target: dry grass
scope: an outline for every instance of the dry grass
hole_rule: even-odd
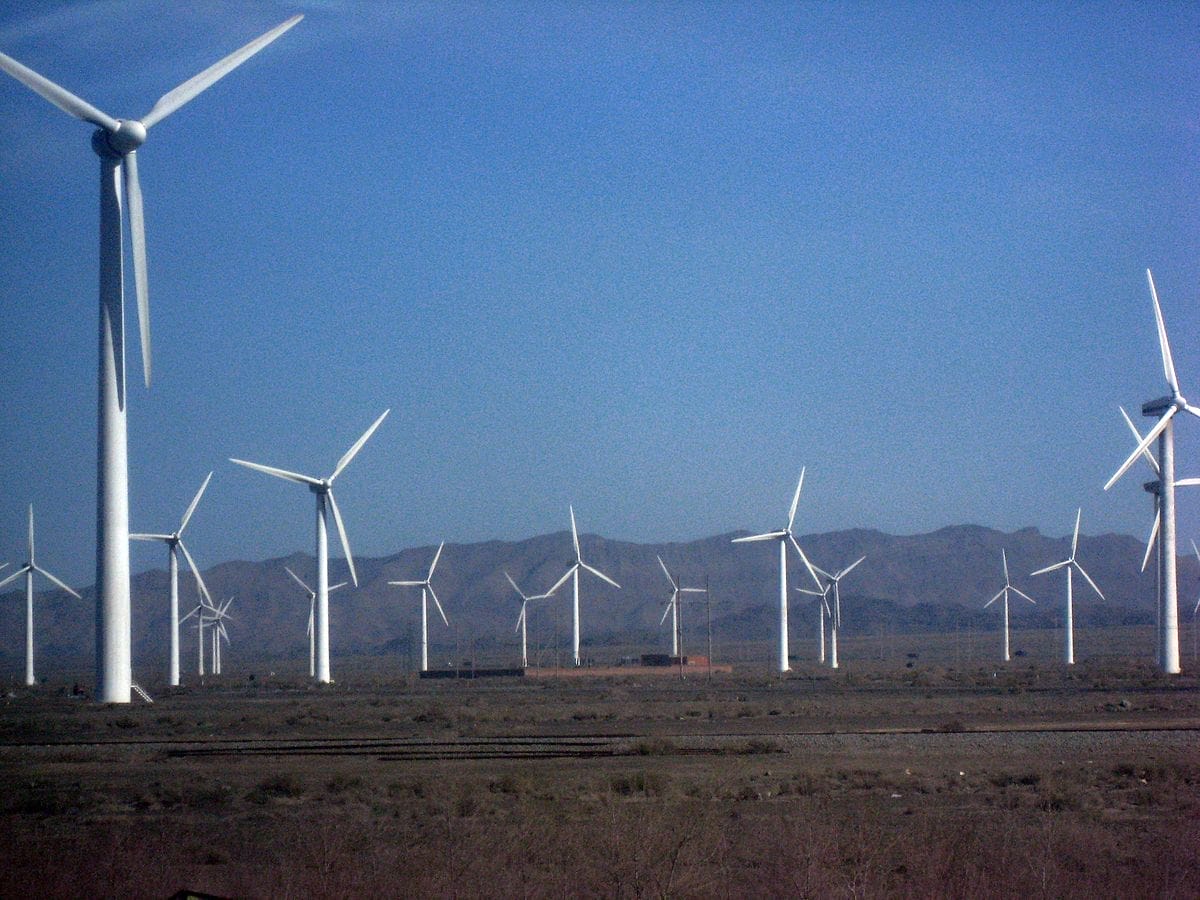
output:
[[[1162,679],[1143,667],[1116,666],[1072,673],[1025,667],[1004,670],[882,669],[837,678],[815,671],[784,680],[734,676],[712,682],[636,680],[432,683],[374,677],[317,690],[295,683],[226,683],[162,694],[154,705],[105,709],[57,695],[17,693],[0,704],[0,839],[5,847],[0,896],[76,896],[82,888],[135,897],[166,897],[182,886],[234,896],[597,896],[630,897],[1200,896],[1200,692],[1194,678]],[[515,759],[476,754],[450,758],[450,747],[495,749],[481,738],[577,740],[585,734],[614,753],[591,758]],[[379,749],[403,741],[421,741],[448,758],[398,758]],[[1012,732],[1013,727],[1146,725],[1156,730]],[[221,750],[213,755],[177,755],[179,749]]]

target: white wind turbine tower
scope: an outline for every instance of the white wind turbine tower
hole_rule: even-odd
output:
[[[523,669],[528,667],[527,644],[527,608],[530,601],[546,599],[552,594],[548,593],[533,595],[525,595],[507,571],[503,571],[505,576],[515,591],[521,598],[521,606],[515,629],[520,631],[521,637],[521,665]]]
[[[1104,596],[1093,580],[1078,562],[1076,558],[1081,516],[1081,509],[1078,509],[1070,553],[1067,559],[1035,571],[1031,575],[1045,574],[1062,568],[1066,568],[1067,586],[1065,617],[1065,630],[1064,661],[1068,666],[1075,663],[1073,648],[1073,603],[1072,570],[1076,568],[1103,601]]]
[[[821,589],[822,585],[814,569],[793,535],[792,530],[803,483],[805,471],[803,467],[790,509],[787,526],[781,530],[734,539],[734,543],[773,540],[778,540],[780,552],[780,596],[779,619],[779,672],[786,672],[790,670],[789,657],[787,574],[787,548],[789,541],[797,552],[817,587]]]
[[[180,624],[195,616],[197,617],[198,649],[198,668],[197,672],[200,677],[205,676],[204,655],[205,650],[204,641],[204,635],[207,625],[206,618],[211,618],[205,614],[215,614],[215,608],[209,600],[202,596],[199,603],[180,620]]]
[[[680,645],[681,627],[679,603],[683,593],[705,593],[704,589],[680,587],[679,581],[671,574],[659,555],[657,558],[664,573],[671,586],[671,594],[660,622],[660,628],[669,612],[672,617],[672,657],[680,657]]]
[[[285,570],[298,585],[308,594],[310,601],[310,614],[308,618],[307,630],[306,634],[309,639],[310,661],[309,677],[315,677],[316,672],[315,631],[314,624],[317,592],[310,587],[291,570],[285,566]],[[340,582],[328,587],[329,593],[345,586],[348,582]]]
[[[427,595],[432,597],[436,607],[445,625],[449,627],[447,619],[431,583],[432,577],[444,546],[443,540],[434,556],[425,579],[421,580],[389,581],[389,585],[402,586],[421,587],[421,672],[428,671],[428,628]]]
[[[1161,520],[1161,550],[1159,558],[1160,574],[1159,580],[1161,593],[1159,639],[1159,662],[1164,674],[1180,673],[1178,628],[1176,554],[1175,481],[1173,418],[1182,409],[1200,418],[1200,410],[1188,403],[1181,393],[1151,272],[1146,270],[1154,308],[1164,374],[1171,395],[1142,404],[1143,415],[1160,418],[1134,451],[1104,486],[1107,491],[1132,465],[1154,440],[1158,439],[1160,483],[1159,500]]]
[[[838,636],[841,628],[840,611],[840,580],[866,559],[865,554],[853,563],[834,574],[827,573],[818,568],[818,572],[827,578],[829,583],[832,587],[834,595],[834,602],[831,614],[830,639],[830,667],[834,669],[839,668],[838,651]]]
[[[99,370],[96,599],[97,700],[106,703],[129,703],[132,689],[126,393],[125,373],[123,209],[126,199],[138,311],[144,378],[150,384],[151,360],[148,280],[143,205],[137,166],[137,150],[146,141],[147,131],[282,35],[303,17],[296,15],[162,96],[142,119],[117,120],[1,52],[0,68],[60,109],[97,127],[90,141],[100,159],[99,298]]]
[[[26,631],[26,653],[25,684],[31,686],[36,683],[34,672],[33,603],[33,573],[41,574],[55,585],[78,599],[82,599],[81,595],[49,572],[36,564],[35,556],[34,520],[32,503],[28,515],[28,558],[25,564],[0,582],[0,589],[24,574],[26,601],[25,617]]]
[[[177,687],[180,683],[178,576],[178,552],[182,552],[194,576],[200,596],[211,600],[198,568],[182,540],[182,534],[190,520],[212,476],[210,472],[188,507],[177,530],[170,534],[133,533],[128,536],[134,540],[152,541],[157,540],[165,542],[168,548],[170,619],[170,643],[169,684]]]
[[[580,615],[579,592],[579,573],[582,568],[620,590],[620,585],[608,576],[582,561],[579,539],[572,505],[569,507],[575,556],[575,561],[561,578],[547,591],[547,595],[552,595],[569,578],[573,578],[573,665],[578,668],[581,664],[580,651]]]
[[[316,497],[316,551],[317,577],[316,630],[317,680],[322,683],[331,683],[329,643],[328,592],[328,511],[332,511],[334,520],[346,558],[353,584],[357,587],[357,576],[343,522],[333,492],[333,483],[379,426],[391,410],[386,409],[340,459],[331,475],[323,479],[233,458],[230,462],[258,471],[307,486]]]
[[[1010,661],[1009,612],[1008,596],[1010,591],[1027,600],[1032,604],[1036,605],[1036,601],[1011,584],[1005,551],[1002,548],[1002,559],[1005,583],[1003,588],[982,607],[986,608],[1003,596],[1003,661]]]

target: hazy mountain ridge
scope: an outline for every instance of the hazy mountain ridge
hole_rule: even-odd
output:
[[[1061,572],[1032,578],[1030,571],[1067,558],[1071,538],[1049,538],[1031,527],[1008,534],[977,525],[950,526],[925,534],[898,536],[864,528],[799,537],[813,563],[833,572],[865,554],[868,559],[843,581],[843,610],[847,634],[884,623],[893,630],[933,630],[994,620],[997,611],[980,607],[1003,586],[1000,551],[1006,549],[1013,583],[1039,601],[1036,608],[1018,599],[1012,606],[1014,620],[1052,625],[1061,613],[1066,584]],[[658,625],[670,590],[655,557],[660,556],[686,587],[711,587],[714,629],[725,640],[770,640],[774,634],[778,593],[778,545],[773,542],[731,544],[740,531],[683,543],[641,544],[582,534],[583,559],[623,585],[619,591],[585,572],[580,575],[582,630],[585,643],[647,643],[647,651],[669,648],[669,630]],[[430,603],[430,641],[436,648],[474,640],[478,646],[518,646],[513,630],[520,602],[503,576],[506,570],[528,595],[546,591],[575,559],[568,530],[511,542],[447,543],[432,582],[455,631],[446,629]],[[203,571],[213,598],[233,597],[230,660],[307,656],[308,599],[283,570],[286,565],[311,584],[315,582],[315,560],[304,553],[274,559],[224,562]],[[406,651],[419,633],[420,588],[390,586],[387,581],[423,579],[437,547],[408,548],[390,556],[356,560],[359,588],[348,585],[330,596],[333,655]],[[1080,578],[1075,579],[1076,621],[1082,625],[1153,620],[1154,572],[1138,573],[1145,545],[1131,536],[1107,534],[1081,537],[1077,557],[1105,593],[1103,603]],[[82,603],[61,594],[39,592],[34,600],[37,657],[92,655],[94,642],[94,592],[89,588]],[[169,584],[165,570],[150,570],[133,578],[134,669],[165,668]],[[571,586],[568,580],[552,600],[537,603],[530,613],[531,641],[569,641]],[[0,657],[10,666],[24,657],[24,588],[0,596]],[[1186,619],[1194,602],[1199,565],[1190,555],[1180,560],[1181,614]],[[808,635],[814,599],[792,591],[793,635]],[[190,573],[180,571],[181,616],[196,605],[196,590]],[[812,584],[794,552],[789,552],[789,587]],[[196,631],[185,627],[181,636],[186,672],[194,664]],[[684,617],[694,628],[703,617],[703,595],[691,595]],[[330,560],[330,582],[349,580],[344,560]]]

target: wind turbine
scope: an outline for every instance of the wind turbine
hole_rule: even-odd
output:
[[[1,52],[0,68],[64,112],[96,126],[90,144],[100,158],[99,299],[99,374],[96,585],[97,597],[97,699],[104,703],[129,703],[132,689],[127,447],[127,414],[125,377],[123,207],[127,203],[144,376],[149,387],[151,371],[148,272],[142,195],[137,171],[137,150],[146,141],[148,129],[184,105],[283,34],[303,18],[297,14],[162,96],[142,119],[117,120]]]
[[[680,657],[680,645],[681,627],[679,603],[683,593],[705,593],[704,589],[680,587],[679,583],[670,573],[660,556],[657,557],[664,574],[671,586],[671,594],[666,607],[660,620],[660,628],[669,612],[672,617],[672,657]]]
[[[790,508],[787,526],[781,530],[734,539],[732,542],[748,542],[772,540],[778,540],[780,549],[780,595],[779,618],[779,673],[790,671],[789,656],[787,574],[787,544],[791,543],[800,557],[818,589],[823,587],[813,567],[793,535],[792,530],[806,469],[802,468],[796,491]]]
[[[827,573],[818,568],[818,572],[826,577],[833,590],[834,596],[834,602],[831,614],[830,639],[830,667],[834,669],[839,668],[838,651],[838,636],[841,627],[840,612],[840,580],[866,559],[865,554],[853,563],[834,574]]]
[[[582,561],[579,539],[572,505],[569,507],[575,556],[575,561],[561,578],[547,592],[548,596],[554,593],[569,578],[573,578],[573,665],[578,668],[581,664],[580,648],[579,570],[584,569],[620,590],[620,585],[608,576]]]
[[[227,613],[235,597],[231,597],[219,607],[214,607],[212,619],[210,623],[213,659],[212,669],[215,676],[221,674],[221,642],[223,638],[226,644],[230,643],[228,634],[224,621],[227,617],[231,622],[234,618]]]
[[[195,616],[197,617],[198,647],[198,675],[202,677],[205,675],[204,658],[204,630],[206,626],[206,613],[215,612],[215,608],[209,599],[206,603],[206,599],[203,595],[198,604],[180,620],[180,624]]]
[[[422,596],[421,605],[421,672],[428,671],[428,633],[427,594],[433,598],[436,607],[445,625],[449,627],[448,622],[437,596],[432,587],[431,580],[444,545],[443,540],[434,556],[425,579],[413,581],[389,581],[389,585],[421,587]]]
[[[1160,418],[1103,488],[1107,491],[1132,465],[1154,440],[1158,439],[1160,481],[1159,504],[1161,519],[1161,550],[1159,558],[1161,593],[1159,639],[1159,662],[1164,673],[1177,675],[1180,671],[1179,652],[1176,557],[1175,476],[1173,431],[1173,417],[1182,410],[1200,418],[1200,410],[1188,403],[1181,393],[1172,357],[1162,314],[1151,272],[1146,270],[1154,308],[1164,374],[1170,395],[1142,404],[1143,416]]]
[[[340,459],[331,475],[323,479],[233,458],[230,462],[280,478],[306,485],[316,498],[316,543],[317,583],[316,624],[317,679],[321,683],[331,683],[329,643],[328,594],[328,511],[332,510],[334,520],[346,558],[353,584],[357,587],[357,576],[343,522],[333,492],[333,483],[379,426],[391,410],[386,409]]]
[[[1011,584],[1005,551],[1002,548],[1002,560],[1005,579],[1004,587],[982,607],[986,608],[1003,596],[1003,661],[1010,661],[1009,614],[1008,596],[1010,591],[1027,600],[1032,604],[1036,605],[1036,601]]]
[[[57,586],[78,599],[82,599],[81,595],[49,572],[36,564],[35,557],[34,521],[33,507],[31,503],[28,515],[28,559],[24,565],[0,581],[0,589],[24,574],[25,578],[26,610],[26,653],[25,684],[31,686],[36,683],[34,672],[33,603],[33,573],[40,574]]]
[[[315,633],[314,622],[317,593],[302,580],[289,568],[285,566],[285,570],[300,587],[308,594],[310,601],[310,612],[306,633],[309,639],[310,659],[310,677],[315,677],[316,670]],[[330,593],[345,586],[348,582],[340,582],[327,588]]]
[[[831,614],[831,609],[828,600],[828,595],[833,588],[833,581],[826,581],[821,591],[817,591],[807,588],[798,587],[793,589],[800,593],[819,598],[818,606],[819,612],[819,662],[823,665],[826,661],[826,649],[825,630],[826,616]]]
[[[211,471],[202,484],[186,511],[177,530],[170,534],[153,534],[133,533],[129,535],[130,539],[148,541],[160,540],[166,543],[168,548],[170,617],[170,645],[169,684],[174,687],[180,685],[179,638],[178,573],[178,551],[182,552],[195,578],[199,595],[211,599],[198,568],[182,540],[182,535],[204,492],[213,474]]]
[[[521,606],[515,629],[520,631],[521,637],[521,650],[522,668],[528,668],[527,647],[527,606],[530,601],[549,598],[550,593],[526,596],[506,570],[504,574],[512,587],[521,598]]]
[[[1031,575],[1045,574],[1062,568],[1066,568],[1067,582],[1065,621],[1065,635],[1064,660],[1067,665],[1073,665],[1075,661],[1073,649],[1073,619],[1072,570],[1076,568],[1103,601],[1104,596],[1093,580],[1078,562],[1076,558],[1081,516],[1081,510],[1079,508],[1071,544],[1071,550],[1067,559],[1035,571]]]

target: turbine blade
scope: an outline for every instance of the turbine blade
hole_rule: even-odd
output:
[[[354,586],[358,586],[357,576],[348,540],[342,519],[332,491],[328,490],[326,494],[344,552]]]
[[[787,529],[790,533],[796,513],[804,479],[805,469],[803,466],[797,487],[789,511],[789,515]]]
[[[1190,477],[1176,480],[1175,484],[1177,487],[1184,486],[1200,486],[1200,477]]]
[[[1141,443],[1143,439],[1143,436],[1133,423],[1123,407],[1118,407],[1136,442]],[[1158,462],[1152,453],[1147,449],[1143,450],[1143,455],[1150,465],[1155,473],[1158,474],[1160,470]]]
[[[0,52],[0,68],[60,109],[77,118],[105,129],[110,132],[116,132],[120,126],[119,122],[70,92],[12,58]]]
[[[619,589],[621,586],[608,576],[601,572],[597,569],[585,563],[580,562],[581,567],[596,576],[607,582],[611,585]]]
[[[1059,569],[1071,564],[1072,560],[1068,559],[1069,560],[1062,561],[1030,573],[1031,577],[1051,572]]]
[[[284,566],[285,570],[291,577],[302,589],[311,594],[315,592],[288,567]]]
[[[132,540],[151,541],[159,540],[164,541],[169,541],[175,536],[171,535],[140,533],[131,533],[127,536]]]
[[[442,552],[445,543],[443,540],[440,544],[431,563],[426,580],[427,582],[431,580],[438,561]]]
[[[1014,586],[1008,585],[1009,589],[1032,604],[1036,605],[1036,601],[1032,598],[1027,595]]]
[[[1197,548],[1196,542],[1193,539],[1191,542],[1195,556],[1196,555],[1198,562],[1200,562],[1200,549]]]
[[[384,411],[342,457],[328,479],[331,484],[357,454],[390,412],[390,408]]]
[[[663,613],[662,617],[660,619],[660,627],[664,624],[667,615],[671,610],[674,602],[668,602],[665,607]]]
[[[330,586],[327,589],[327,593],[331,593],[336,590],[346,586],[349,583],[343,581]]]
[[[526,611],[525,608],[525,604],[523,603],[516,621],[514,632],[519,631],[522,622],[525,618]]]
[[[789,534],[788,537],[800,557],[813,580],[819,590],[822,586],[815,570],[802,549],[794,537]]]
[[[231,462],[245,467],[281,478],[303,484],[315,486],[319,486],[323,484],[320,479],[268,466],[234,458],[230,458]]]
[[[1165,378],[1174,395],[1179,392],[1179,388],[1161,309],[1151,271],[1147,268],[1146,272],[1153,302]]]
[[[31,566],[27,564],[18,569],[2,580],[0,580],[0,588],[1,588],[23,575],[27,572],[31,570]]]
[[[789,533],[785,531],[777,531],[773,532],[732,539],[732,542],[736,543],[743,542],[752,542],[786,538]]]
[[[566,572],[547,592],[548,596],[553,594],[562,584],[566,582],[577,569],[580,564],[576,563],[571,566]]]
[[[426,585],[427,588],[432,599],[434,600],[435,606],[441,617],[445,625],[449,627],[448,621],[437,596],[431,585]]]
[[[1002,562],[1006,585],[1010,584],[1010,579],[1006,556],[1006,552],[1002,547]]]
[[[839,580],[845,576],[862,562],[865,560],[866,556],[864,555],[847,567],[838,573],[837,580]]]
[[[682,593],[707,593],[706,589],[694,588],[681,588],[678,590]]]
[[[147,129],[175,111],[278,38],[302,19],[303,15],[294,16],[230,54],[161,97],[141,121]]]
[[[1104,486],[1104,490],[1108,490],[1132,465],[1138,456],[1142,454],[1166,427],[1177,410],[1176,406],[1171,406],[1146,435],[1138,446],[1130,455],[1123,464]]]
[[[130,151],[124,156],[122,163],[129,214],[129,222],[142,360],[146,386],[150,387],[152,362],[147,252],[146,251],[143,201],[138,172],[136,151]]]
[[[1141,571],[1145,571],[1156,541],[1161,524],[1161,516],[1157,509],[1156,503],[1156,511],[1146,549],[1141,567]]]
[[[35,558],[35,539],[34,516],[33,505],[30,503],[28,511],[28,534],[29,564],[33,565]]]
[[[70,594],[78,599],[82,599],[81,595],[69,586],[48,571],[38,566],[31,564],[30,568],[34,571],[42,575],[58,587]]]
[[[507,571],[504,571],[504,575],[518,595],[522,598],[523,601],[527,601],[528,599],[514,581]],[[521,608],[524,609],[524,603]]]
[[[572,535],[577,561],[581,560],[581,556],[580,547],[576,523],[573,511],[573,506],[569,506],[572,529]]]
[[[401,586],[423,586],[428,583],[424,581],[388,581],[388,585]]]
[[[182,541],[179,541],[179,546],[193,574],[197,584],[198,591],[202,599],[206,599],[211,607],[212,604],[212,598],[204,582],[199,569]]]
[[[191,502],[184,515],[177,533],[181,535],[189,522],[203,494],[211,479],[213,473],[211,470]]]
[[[1103,601],[1104,600],[1104,596],[1094,581],[1079,563],[1075,562],[1073,564],[1076,568]]]
[[[661,557],[656,555],[662,569],[673,589],[678,590],[678,586],[670,574]]]
[[[1004,595],[1006,589],[1001,589],[997,594],[984,604],[983,608],[987,608],[989,606],[1002,596]]]
[[[1081,519],[1081,507],[1077,511],[1077,517],[1072,540],[1070,557],[1073,561],[1076,555]]]

